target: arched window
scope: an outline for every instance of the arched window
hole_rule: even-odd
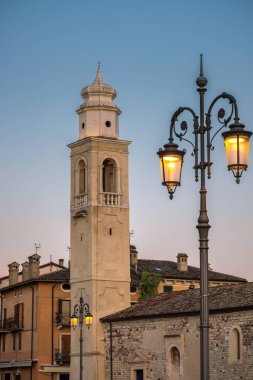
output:
[[[79,194],[85,193],[86,191],[86,169],[85,162],[82,160],[80,160],[78,164],[78,190]]]
[[[117,191],[117,169],[116,162],[112,159],[107,159],[103,161],[102,170],[102,188],[103,192],[110,193],[116,193]]]
[[[176,380],[180,379],[180,353],[177,347],[176,348],[175,346],[171,348],[170,353],[170,379],[172,380]]]
[[[241,358],[241,338],[239,330],[237,328],[233,328],[230,333],[230,362],[238,362]]]

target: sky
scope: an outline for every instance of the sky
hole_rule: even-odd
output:
[[[199,104],[195,81],[199,70],[199,53],[204,54],[204,70],[207,80],[206,109],[216,95],[224,91],[231,93],[237,99],[241,121],[249,130],[253,130],[253,45],[252,0],[160,0],[96,1],[72,0],[0,0],[0,174],[1,178],[0,193],[0,270],[15,260],[22,264],[34,251],[34,243],[41,244],[39,252],[43,263],[61,258],[68,260],[69,233],[70,165],[68,144],[78,139],[78,118],[75,111],[82,102],[80,89],[93,81],[100,60],[104,80],[115,87],[118,94],[116,102],[123,112],[120,118],[120,138],[132,141],[129,158],[130,184],[130,229],[134,231],[131,242],[137,246],[140,258],[176,260],[177,252],[188,253],[190,265],[199,266],[197,221],[199,208],[199,183],[195,183],[190,145],[180,143],[180,148],[187,149],[182,174],[182,186],[178,188],[172,201],[161,184],[158,158],[156,152],[168,141],[169,121],[174,111],[180,106],[191,106],[198,114]],[[214,140],[215,149],[212,153],[212,179],[207,181],[207,208],[210,221],[209,262],[214,270],[236,275],[253,281],[252,267],[253,261],[252,232],[253,212],[252,192],[253,188],[253,149],[251,149],[248,172],[244,173],[240,185],[236,184],[232,174],[227,171],[223,139],[219,133]],[[191,119],[185,118],[189,123],[188,137],[192,140]],[[214,112],[213,132],[218,128]]]

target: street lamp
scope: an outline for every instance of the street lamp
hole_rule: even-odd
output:
[[[238,110],[235,98],[230,94],[223,92],[212,101],[205,115],[204,96],[206,89],[207,80],[204,76],[202,54],[200,57],[200,74],[196,81],[200,98],[200,109],[199,111],[200,119],[190,107],[179,107],[171,118],[170,129],[169,143],[164,145],[164,149],[160,149],[157,153],[159,155],[162,178],[162,185],[167,187],[170,198],[172,200],[175,191],[181,182],[181,172],[185,151],[178,150],[178,145],[174,143],[174,135],[181,141],[183,140],[191,144],[193,148],[192,156],[195,158],[195,180],[198,181],[198,176],[200,171],[200,210],[197,227],[199,232],[200,270],[200,380],[209,380],[209,318],[208,295],[208,233],[210,226],[206,206],[206,195],[207,191],[205,186],[206,170],[208,178],[211,178],[211,151],[214,149],[212,143],[215,136],[224,128],[229,128],[221,134],[224,139],[226,153],[228,170],[232,172],[238,185],[243,172],[247,170],[248,165],[249,143],[252,132],[244,130],[245,126],[239,122]],[[216,133],[211,137],[211,113],[214,106],[221,99],[225,99],[230,103],[231,107],[230,114],[226,117],[224,108],[219,109],[217,117],[221,125]],[[194,144],[185,138],[188,128],[187,122],[182,120],[180,131],[176,129],[176,122],[178,118],[185,111],[189,111],[193,118],[193,124]],[[234,123],[229,124],[234,115]]]
[[[71,326],[74,330],[77,326],[79,321],[80,332],[80,336],[79,340],[80,344],[80,380],[83,380],[83,324],[85,319],[85,323],[88,328],[92,325],[92,321],[93,317],[90,311],[88,303],[84,303],[83,297],[81,292],[79,303],[74,306],[74,311],[72,316],[71,317]]]

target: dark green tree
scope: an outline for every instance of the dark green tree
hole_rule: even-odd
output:
[[[142,272],[141,277],[140,283],[140,287],[141,295],[140,300],[144,300],[156,295],[157,295],[157,288],[161,280],[161,276],[159,274],[155,273],[146,272]]]

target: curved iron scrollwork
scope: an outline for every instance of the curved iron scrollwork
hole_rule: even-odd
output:
[[[196,157],[195,158],[195,163],[194,167],[195,171],[195,180],[198,181],[198,167],[199,169],[198,160],[198,140],[199,126],[198,117],[192,109],[188,107],[179,107],[178,109],[173,115],[171,119],[170,132],[170,141],[173,141],[173,132],[177,138],[181,141],[185,141],[189,143],[193,148],[191,155]],[[177,131],[176,127],[176,123],[178,120],[179,115],[183,113],[185,111],[187,111],[191,113],[193,117],[193,126],[194,130],[193,132],[195,136],[195,142],[193,143],[189,140],[184,137],[186,134],[188,130],[188,123],[184,120],[181,122],[180,127],[181,131]]]
[[[207,168],[207,173],[209,180],[211,177],[211,152],[215,149],[212,143],[217,134],[224,128],[226,128],[231,120],[233,115],[235,120],[239,120],[237,106],[235,98],[230,94],[224,92],[217,96],[211,103],[206,114],[205,124],[204,129],[207,133],[207,162],[204,164]],[[181,141],[185,141],[190,144],[193,148],[191,155],[195,157],[195,163],[194,167],[195,171],[195,180],[198,181],[198,170],[200,167],[198,160],[198,136],[201,132],[198,120],[199,119],[195,112],[191,108],[187,107],[179,107],[175,112],[171,118],[170,131],[170,141],[174,141],[174,135]],[[224,108],[220,108],[217,113],[217,119],[221,126],[214,134],[211,138],[210,132],[212,128],[211,121],[211,113],[214,106],[220,99],[226,99],[231,106],[231,110],[228,117]],[[178,118],[185,110],[191,113],[193,117],[193,134],[195,135],[195,139],[194,143],[184,137],[188,131],[188,124],[184,119],[180,125],[180,129],[177,129],[177,124]]]
[[[230,94],[223,92],[214,99],[210,105],[207,113],[206,114],[206,120],[205,120],[207,135],[207,175],[210,180],[211,176],[211,164],[212,166],[211,157],[211,152],[215,149],[212,143],[214,139],[217,135],[222,129],[227,127],[232,118],[233,114],[235,115],[235,120],[239,120],[236,99]],[[210,132],[212,128],[211,121],[211,113],[214,106],[220,99],[224,99],[228,100],[229,104],[231,105],[231,109],[230,114],[226,118],[226,112],[224,108],[220,108],[217,113],[217,119],[221,126],[214,134],[211,138]]]

